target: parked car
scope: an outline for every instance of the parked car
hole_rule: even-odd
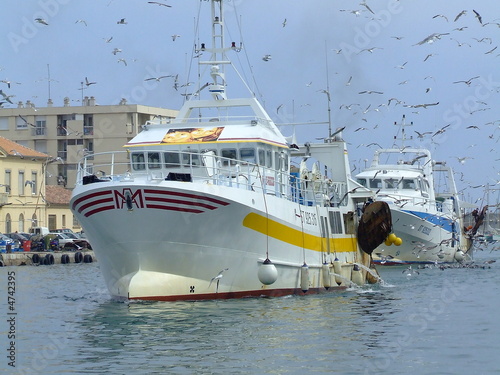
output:
[[[8,233],[4,235],[15,241],[18,241],[19,243],[19,247],[23,247],[25,242],[25,241],[29,240],[29,234],[27,237],[25,233],[20,233],[14,232],[16,233]]]
[[[68,233],[49,233],[49,235],[58,241],[58,246],[60,249],[73,250],[78,250],[84,248],[91,249],[91,247],[87,240],[83,239],[76,238],[72,238]]]
[[[12,248],[19,247],[19,242],[15,240],[12,239],[4,234],[0,234],[0,241],[5,242],[6,250],[8,252],[10,252]]]
[[[70,233],[71,234],[75,234],[71,229],[67,228],[62,228],[64,229],[56,229],[51,231],[51,233],[64,233],[66,234]]]

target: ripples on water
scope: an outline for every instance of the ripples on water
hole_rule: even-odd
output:
[[[404,267],[378,267],[385,284],[314,296],[193,302],[141,302],[125,303],[111,300],[103,285],[97,263],[90,264],[8,268],[1,269],[2,312],[6,311],[6,270],[15,270],[17,279],[17,373],[23,374],[171,374],[298,374],[315,373],[364,374],[381,373],[452,374],[493,373],[500,368],[496,361],[500,348],[498,341],[500,330],[496,316],[499,309],[500,260],[488,269],[427,269],[409,278],[403,274]],[[5,319],[1,329],[0,342],[7,348]],[[500,259],[496,254],[484,253],[480,257]],[[8,368],[3,355],[0,359],[1,368]]]

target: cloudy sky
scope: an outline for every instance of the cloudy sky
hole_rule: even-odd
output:
[[[342,0],[232,0],[227,3],[225,11],[227,42],[243,43],[244,50],[231,56],[240,73],[277,123],[310,123],[327,121],[327,96],[323,91],[329,86],[332,128],[345,127],[344,138],[348,143],[353,174],[360,172],[378,146],[392,146],[399,129],[394,124],[406,116],[406,123],[414,122],[405,132],[414,138],[405,144],[431,149],[435,159],[445,161],[455,168],[457,184],[469,202],[484,197],[484,184],[496,184],[500,179],[500,39],[500,9],[496,1],[434,0],[368,0],[364,3]],[[41,107],[46,105],[49,93],[56,106],[62,106],[64,97],[69,97],[73,106],[80,106],[82,95],[95,97],[99,105],[116,104],[124,97],[130,103],[178,109],[185,98],[180,94],[194,91],[195,83],[175,91],[173,77],[155,81],[146,79],[166,75],[178,75],[179,85],[196,82],[198,70],[192,45],[210,42],[206,22],[201,24],[198,34],[195,20],[198,13],[209,14],[209,2],[197,0],[161,0],[167,7],[141,0],[1,0],[0,33],[0,79],[11,83],[0,82],[0,88],[14,103],[30,100]],[[311,124],[294,127],[299,143],[327,135],[329,126]],[[229,76],[228,97],[247,95],[242,85]],[[293,127],[282,127],[285,136],[291,134]],[[86,78],[95,85],[82,85]],[[261,59],[270,54],[268,61]]]

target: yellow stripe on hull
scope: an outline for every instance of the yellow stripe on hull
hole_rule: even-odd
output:
[[[296,246],[316,251],[327,251],[326,238],[321,237],[308,234],[262,216],[255,213],[250,213],[243,219],[243,225],[248,228],[273,238],[290,244]],[[344,238],[329,239],[331,252],[352,252],[357,250],[357,243],[356,238],[348,237]]]

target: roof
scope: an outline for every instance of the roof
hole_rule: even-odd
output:
[[[70,205],[69,204],[72,192],[70,190],[58,185],[46,185],[45,190],[45,200],[50,204]]]
[[[0,152],[6,156],[17,156],[21,158],[27,157],[34,158],[46,158],[50,157],[50,155],[43,153],[27,147],[23,146],[16,142],[0,136]]]

